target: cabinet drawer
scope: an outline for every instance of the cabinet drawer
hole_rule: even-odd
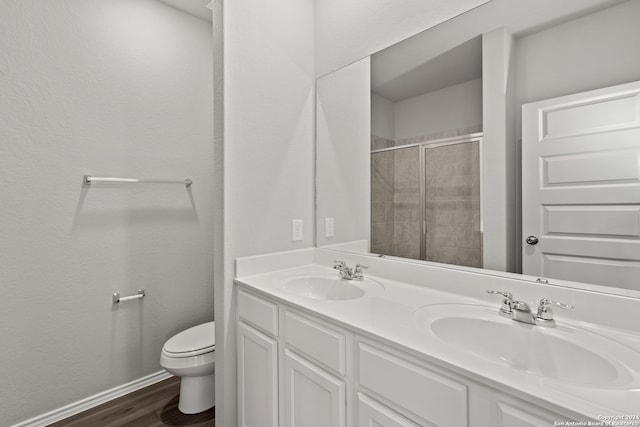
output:
[[[239,318],[249,324],[274,337],[278,335],[278,306],[271,302],[265,300],[247,292],[240,290],[238,293],[238,314]]]
[[[358,393],[358,421],[357,426],[360,427],[381,426],[386,427],[419,427],[418,425],[401,416],[394,411],[380,404],[372,399],[361,393]]]
[[[345,335],[300,315],[287,311],[284,317],[284,338],[286,343],[312,359],[342,375],[346,374],[345,347]]]
[[[468,423],[467,409],[467,387],[450,379],[381,350],[362,343],[358,343],[358,378],[361,386],[435,425],[442,427],[467,427]]]
[[[539,409],[541,408],[530,407],[526,410],[503,402],[498,402],[497,406],[498,412],[497,410],[498,419],[495,425],[498,427],[549,427],[554,425],[554,420],[558,421],[561,420],[565,421],[565,419],[561,417],[550,418],[544,417],[544,412]]]

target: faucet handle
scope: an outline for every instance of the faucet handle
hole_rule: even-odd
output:
[[[555,325],[555,321],[553,317],[553,312],[549,306],[551,305],[565,309],[571,309],[575,308],[571,305],[558,302],[544,298],[540,300],[538,307],[536,318],[536,322],[540,325],[552,327],[556,326]]]
[[[352,280],[353,278],[353,271],[351,268],[347,267],[347,265],[345,261],[334,261],[334,265],[333,267],[334,269],[339,271],[339,274],[342,279],[348,280]]]
[[[571,309],[575,308],[571,305],[558,302],[550,300],[546,298],[542,298],[544,299],[541,299],[539,304],[539,308],[542,307],[549,305],[553,305],[564,309]]]
[[[360,264],[356,264],[353,275],[353,278],[356,279],[360,280],[363,279],[363,269],[367,269],[369,267],[368,266]]]
[[[500,295],[504,297],[501,308],[500,307],[499,313],[503,316],[507,317],[511,317],[512,313],[513,295],[509,292],[490,290],[485,290],[489,294],[493,294]]]
[[[485,291],[489,294],[493,294],[502,295],[505,299],[506,300],[511,301],[513,298],[512,294],[508,292],[491,290],[487,290]]]

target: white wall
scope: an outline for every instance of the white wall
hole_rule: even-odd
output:
[[[316,58],[316,75],[319,77],[372,54],[391,45],[475,7],[487,2],[489,0],[405,0],[400,3],[393,0],[323,0],[316,2],[315,16]]]
[[[407,99],[394,103],[395,131],[395,140],[427,135],[443,131],[482,125],[482,78],[473,80]]]
[[[370,233],[371,189],[370,171],[371,109],[370,59],[368,57],[317,80],[316,135],[317,139],[316,166],[318,173],[316,177],[317,245],[321,246],[360,240],[369,240]],[[334,218],[334,237],[326,237],[325,218]]]
[[[212,73],[210,25],[154,0],[61,0],[54,2],[31,0],[1,0],[0,5],[0,185],[0,279],[4,302],[0,311],[1,364],[0,369],[0,425],[7,426],[160,370],[159,357],[163,342],[181,329],[213,319],[212,249]],[[190,190],[181,185],[81,185],[82,174],[173,179],[192,178],[194,183]],[[144,287],[148,295],[142,300],[112,306],[111,293],[132,294]]]
[[[632,0],[613,7],[521,38],[517,40],[517,105],[619,84],[640,80],[640,56],[638,45],[640,38],[640,26],[637,19],[640,15],[640,1]]]
[[[395,137],[394,110],[394,103],[391,101],[381,96],[371,92],[371,133],[374,135],[385,138],[393,141]],[[367,81],[370,81],[370,76],[367,76]]]
[[[314,122],[315,96],[314,49],[314,0],[279,0],[267,2],[260,0],[216,0],[215,9],[223,17],[224,79],[223,87],[216,87],[216,98],[224,96],[223,111],[215,114],[224,129],[223,147],[217,149],[224,152],[224,185],[217,189],[216,199],[223,201],[224,211],[222,223],[217,223],[222,235],[215,235],[224,251],[224,277],[216,277],[216,389],[217,393],[216,424],[227,427],[236,426],[236,386],[234,293],[233,288],[234,258],[277,251],[312,247],[314,242]],[[303,241],[291,242],[291,222],[294,218],[304,220]]]
[[[516,149],[514,94],[514,39],[507,29],[500,28],[493,31],[483,34],[483,106],[483,136],[481,160],[482,188],[483,262],[484,268],[501,271],[513,272],[515,268],[516,250],[515,245],[516,239],[515,232],[516,200],[515,177]]]

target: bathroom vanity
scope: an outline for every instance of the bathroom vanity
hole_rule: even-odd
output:
[[[640,335],[615,325],[598,325],[578,319],[593,300],[574,290],[565,291],[541,285],[533,299],[530,287],[519,287],[516,281],[425,265],[402,264],[369,257],[363,280],[345,280],[331,267],[336,251],[311,249],[308,262],[274,263],[264,258],[238,260],[237,297],[238,416],[240,426],[480,426],[549,426],[568,421],[596,422],[623,416],[628,425],[640,425]],[[514,321],[498,314],[502,300],[484,292],[497,287],[531,303],[542,298],[568,298],[577,308],[570,314],[556,312],[557,327],[544,327]],[[350,255],[348,266],[368,259]],[[424,282],[417,286],[411,279]]]

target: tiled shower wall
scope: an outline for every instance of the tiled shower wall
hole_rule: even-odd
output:
[[[421,228],[420,223],[420,201],[421,197],[420,184],[420,176],[419,147],[415,146],[410,148],[398,149],[394,151],[394,189],[393,194],[394,224],[392,254],[396,256],[420,259]]]
[[[482,263],[480,223],[480,198],[479,143],[473,142],[428,149],[426,153],[425,216],[427,231],[426,260],[461,265],[481,267]],[[372,182],[371,231],[371,252],[416,259],[420,259],[420,178],[419,147],[374,153],[371,157]],[[394,141],[372,135],[372,150],[395,146]]]
[[[395,155],[395,151],[387,151],[385,152],[375,153],[371,155],[371,251],[375,253],[384,254],[393,254],[394,230],[394,205]],[[378,149],[393,146],[393,141],[380,137],[372,136],[372,149]]]
[[[440,147],[426,150],[425,162],[426,184],[426,227],[427,231],[426,248],[426,259],[431,261],[476,267],[482,267],[480,220],[480,198],[479,145],[478,141]]]

